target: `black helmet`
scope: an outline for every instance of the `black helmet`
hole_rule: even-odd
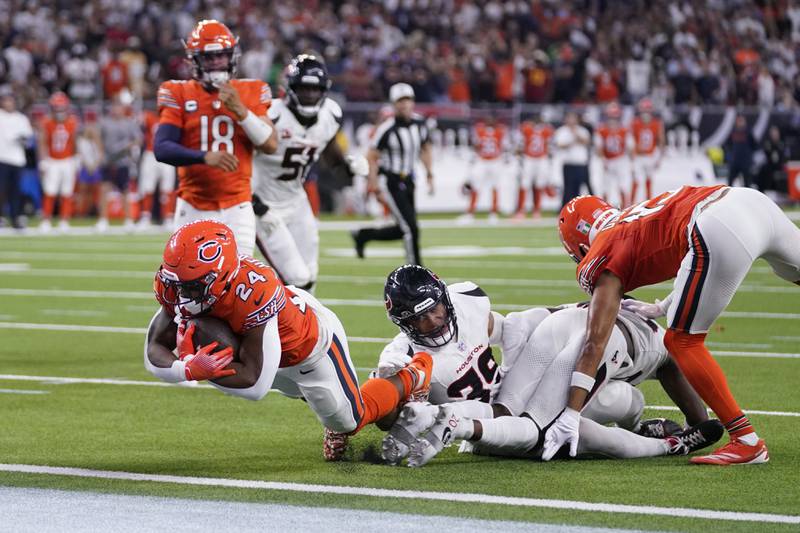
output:
[[[285,71],[286,83],[286,94],[289,100],[289,106],[302,116],[311,118],[316,116],[323,103],[331,84],[324,61],[316,56],[307,54],[300,54],[290,62]],[[302,101],[297,92],[302,87],[318,88],[321,92],[319,98],[313,102]]]
[[[438,347],[447,344],[457,333],[456,315],[445,283],[429,270],[421,266],[409,264],[399,267],[388,276],[384,291],[384,300],[389,318],[394,323],[415,342],[428,347]],[[413,325],[414,319],[435,307],[440,302],[444,304],[446,312],[446,320],[442,326],[433,331],[423,334]]]

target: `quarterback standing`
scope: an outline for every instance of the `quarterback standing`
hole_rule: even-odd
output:
[[[772,201],[760,192],[747,188],[686,186],[667,192],[620,212],[599,198],[591,196],[577,197],[563,208],[558,221],[561,240],[569,255],[579,264],[576,272],[580,286],[591,295],[585,340],[573,372],[567,408],[548,431],[545,440],[545,453],[552,453],[566,443],[579,441],[578,415],[597,378],[598,366],[614,326],[623,293],[675,278],[673,292],[665,304],[668,326],[663,342],[693,387],[724,424],[731,438],[730,442],[710,455],[692,458],[691,463],[721,465],[766,463],[769,458],[767,448],[734,398],[723,372],[705,345],[705,338],[711,325],[727,306],[755,260],[760,257],[766,260],[778,276],[790,282],[800,284],[800,231]]]
[[[79,122],[76,116],[70,114],[70,99],[62,92],[56,92],[49,98],[50,116],[43,118],[39,128],[39,149],[40,167],[42,171],[42,187],[44,194],[42,209],[42,221],[38,229],[44,232],[50,231],[52,227],[51,219],[53,214],[56,198],[61,197],[59,230],[68,230],[73,208],[73,196],[77,174],[77,152],[76,143],[79,127]]]
[[[350,174],[367,175],[369,165],[363,156],[343,156],[335,140],[342,121],[342,110],[336,102],[326,96],[331,84],[324,62],[314,55],[302,54],[293,59],[286,68],[286,96],[282,99],[273,101],[268,114],[278,133],[277,151],[255,154],[253,180],[253,205],[257,218],[257,241],[259,249],[284,282],[311,291],[317,279],[318,269],[319,239],[317,223],[303,185],[308,172],[324,151],[334,163],[344,164]]]
[[[238,57],[238,40],[225,25],[215,20],[203,20],[198,23],[184,44],[188,58],[192,61],[194,79],[183,81],[171,80],[161,84],[157,97],[159,120],[154,147],[155,156],[158,161],[179,167],[178,199],[176,204],[175,225],[180,226],[190,221],[207,218],[219,220],[230,226],[234,233],[241,253],[252,255],[255,244],[255,217],[251,202],[251,182],[253,150],[273,153],[277,147],[277,136],[273,126],[266,114],[271,102],[271,91],[267,84],[258,80],[234,79]]]

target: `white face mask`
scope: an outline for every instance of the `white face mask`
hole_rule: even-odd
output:
[[[218,89],[219,88],[230,80],[230,73],[227,71],[212,71],[204,74],[205,79],[209,83],[214,87]]]

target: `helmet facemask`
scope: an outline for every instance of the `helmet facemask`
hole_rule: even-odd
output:
[[[314,118],[319,113],[331,84],[323,61],[312,55],[302,54],[294,59],[287,67],[285,73],[285,86],[289,107],[305,118]]]
[[[162,299],[169,305],[176,306],[193,316],[208,312],[217,300],[217,297],[212,294],[212,288],[218,277],[218,273],[214,271],[209,272],[197,279],[186,281],[180,280],[176,274],[167,270],[162,267],[159,271],[159,278],[163,285]]]
[[[221,48],[215,51],[211,50],[190,53],[194,71],[194,77],[208,88],[218,89],[223,85],[229,81],[235,76],[239,53],[238,46],[231,48]],[[222,58],[227,59],[224,62]]]
[[[452,340],[457,333],[456,317],[452,303],[445,289],[439,299],[435,301],[429,299],[417,305],[420,309],[412,314],[405,312],[401,318],[389,311],[390,319],[410,338],[418,344],[432,348],[444,346]],[[436,311],[440,303],[444,306],[444,323],[428,332],[421,332],[417,324],[427,314]]]

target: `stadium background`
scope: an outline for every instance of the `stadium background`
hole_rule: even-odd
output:
[[[286,530],[343,524],[351,531],[383,529],[523,530],[547,523],[683,531],[795,531],[797,524],[800,401],[796,391],[799,359],[796,294],[776,279],[761,261],[708,339],[742,402],[769,438],[773,460],[765,469],[704,471],[671,457],[617,464],[609,461],[540,463],[462,457],[449,449],[428,468],[412,472],[355,461],[332,466],[319,459],[320,429],[307,407],[274,394],[258,404],[244,403],[202,388],[160,387],[141,367],[141,339],[154,307],[150,286],[166,234],[124,235],[118,233],[36,236],[0,231],[0,406],[5,422],[0,438],[0,530],[41,531],[100,528],[109,510],[116,521],[104,530],[186,529],[194,516],[233,531],[283,524]],[[180,41],[199,18],[224,19],[241,38],[240,76],[263,77],[276,88],[284,63],[301,49],[321,51],[335,80],[332,96],[345,105],[345,143],[358,145],[360,126],[373,124],[391,82],[409,80],[418,94],[418,109],[438,124],[444,149],[436,148],[438,196],[418,198],[424,210],[460,211],[467,201],[458,195],[470,156],[465,140],[474,119],[494,113],[512,125],[536,112],[557,124],[568,107],[577,109],[591,127],[608,101],[620,100],[629,118],[641,97],[651,98],[668,127],[669,157],[656,181],[657,189],[724,178],[725,161],[709,158],[708,148],[725,147],[732,115],[743,113],[758,136],[768,125],[780,126],[789,159],[799,159],[800,93],[797,58],[800,35],[800,5],[792,1],[494,1],[278,2],[101,0],[87,1],[0,1],[0,79],[32,119],[44,111],[48,95],[65,89],[84,118],[102,117],[114,92],[102,83],[123,63],[135,111],[150,106],[159,81],[187,76]],[[500,312],[583,299],[549,217],[539,222],[455,229],[452,221],[422,217],[427,264],[449,281],[472,279],[486,289]],[[320,298],[340,315],[349,332],[361,380],[375,363],[377,349],[396,331],[386,319],[380,295],[386,274],[402,260],[399,246],[371,248],[366,261],[354,263],[348,220],[325,216],[322,225]],[[646,383],[647,416],[672,416],[668,397],[654,383]],[[359,458],[380,444],[381,433],[372,429],[356,440]],[[232,502],[270,502],[281,507],[262,516],[253,508],[230,509]],[[509,212],[517,180],[512,162],[504,182],[505,213]],[[151,500],[99,499],[105,493],[165,498],[166,508],[153,509]],[[399,499],[394,491],[437,491],[445,500]],[[117,479],[57,469],[61,467],[133,473]],[[57,489],[58,508],[31,489],[19,491],[11,487]],[[662,285],[636,292],[643,301],[663,297],[669,287]],[[28,158],[27,192],[36,197],[35,159]],[[181,484],[185,476],[220,480],[207,488]],[[356,209],[363,194],[357,190],[336,205]],[[343,485],[365,489],[355,496],[335,492]],[[331,517],[328,507],[362,512]],[[769,194],[783,202],[785,182]],[[315,494],[291,483],[326,488]],[[474,523],[464,517],[516,522]],[[220,504],[204,515],[200,505]],[[480,498],[459,502],[466,492]]]

